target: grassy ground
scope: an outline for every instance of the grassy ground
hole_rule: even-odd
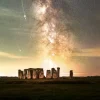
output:
[[[4,79],[0,79],[0,100],[32,100],[100,100],[100,78],[82,78],[68,79],[52,80],[24,80],[12,79],[6,78]]]

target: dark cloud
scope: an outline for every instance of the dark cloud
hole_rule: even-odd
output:
[[[81,47],[86,48],[96,47],[100,46],[100,38],[99,40],[100,34],[99,35],[100,29],[100,5],[99,7],[100,1],[98,0],[74,0],[71,2],[69,2],[70,7],[74,10],[72,10],[73,12],[72,11],[73,19],[73,24],[72,26],[75,32],[78,34],[77,37],[79,40],[81,44]]]

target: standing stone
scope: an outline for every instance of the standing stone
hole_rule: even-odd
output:
[[[55,78],[53,79],[57,78],[58,75],[56,70],[54,69],[56,68],[52,68],[51,70],[52,74],[52,78]]]
[[[46,78],[49,79],[51,78],[51,71],[49,70],[47,70],[46,74]]]
[[[23,79],[23,71],[19,70],[18,71],[18,77],[19,79]]]
[[[23,76],[24,79],[27,79],[27,69],[24,69]]]
[[[61,77],[60,76],[60,69],[61,68],[57,67],[57,78]]]
[[[33,79],[37,79],[37,73],[36,69],[33,69]]]
[[[18,78],[21,79],[21,75],[20,77],[21,73],[21,70],[18,70]]]
[[[44,78],[44,72],[42,68],[41,68],[39,72],[39,78],[42,79]]]
[[[70,70],[70,78],[73,78],[73,70]]]

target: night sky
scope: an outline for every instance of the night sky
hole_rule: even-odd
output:
[[[8,76],[14,75],[12,76],[17,75],[17,71],[20,67],[20,69],[31,67],[35,67],[33,65],[35,60],[30,58],[35,55],[33,51],[32,53],[31,47],[32,45],[32,49],[34,49],[35,45],[31,40],[31,33],[32,35],[31,29],[32,31],[34,21],[31,20],[33,20],[30,13],[30,9],[32,4],[32,0],[23,0],[24,2],[24,7],[25,13],[23,10],[22,3],[21,5],[21,0],[0,0],[0,75],[10,75]],[[66,19],[69,18],[70,20],[70,29],[73,33],[75,37],[76,45],[73,51],[73,55],[72,60],[75,64],[71,69],[75,68],[74,69],[75,73],[78,75],[100,75],[100,0],[62,0],[58,3],[62,3],[60,5],[64,12]],[[26,14],[26,19],[24,18],[24,14]],[[69,70],[65,71],[67,73],[68,71]]]

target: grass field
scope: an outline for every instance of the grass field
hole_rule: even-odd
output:
[[[91,78],[91,77],[89,78],[76,78],[72,79],[66,78],[67,79],[47,80],[20,80],[16,78],[0,78],[0,100],[100,100],[100,77]]]

